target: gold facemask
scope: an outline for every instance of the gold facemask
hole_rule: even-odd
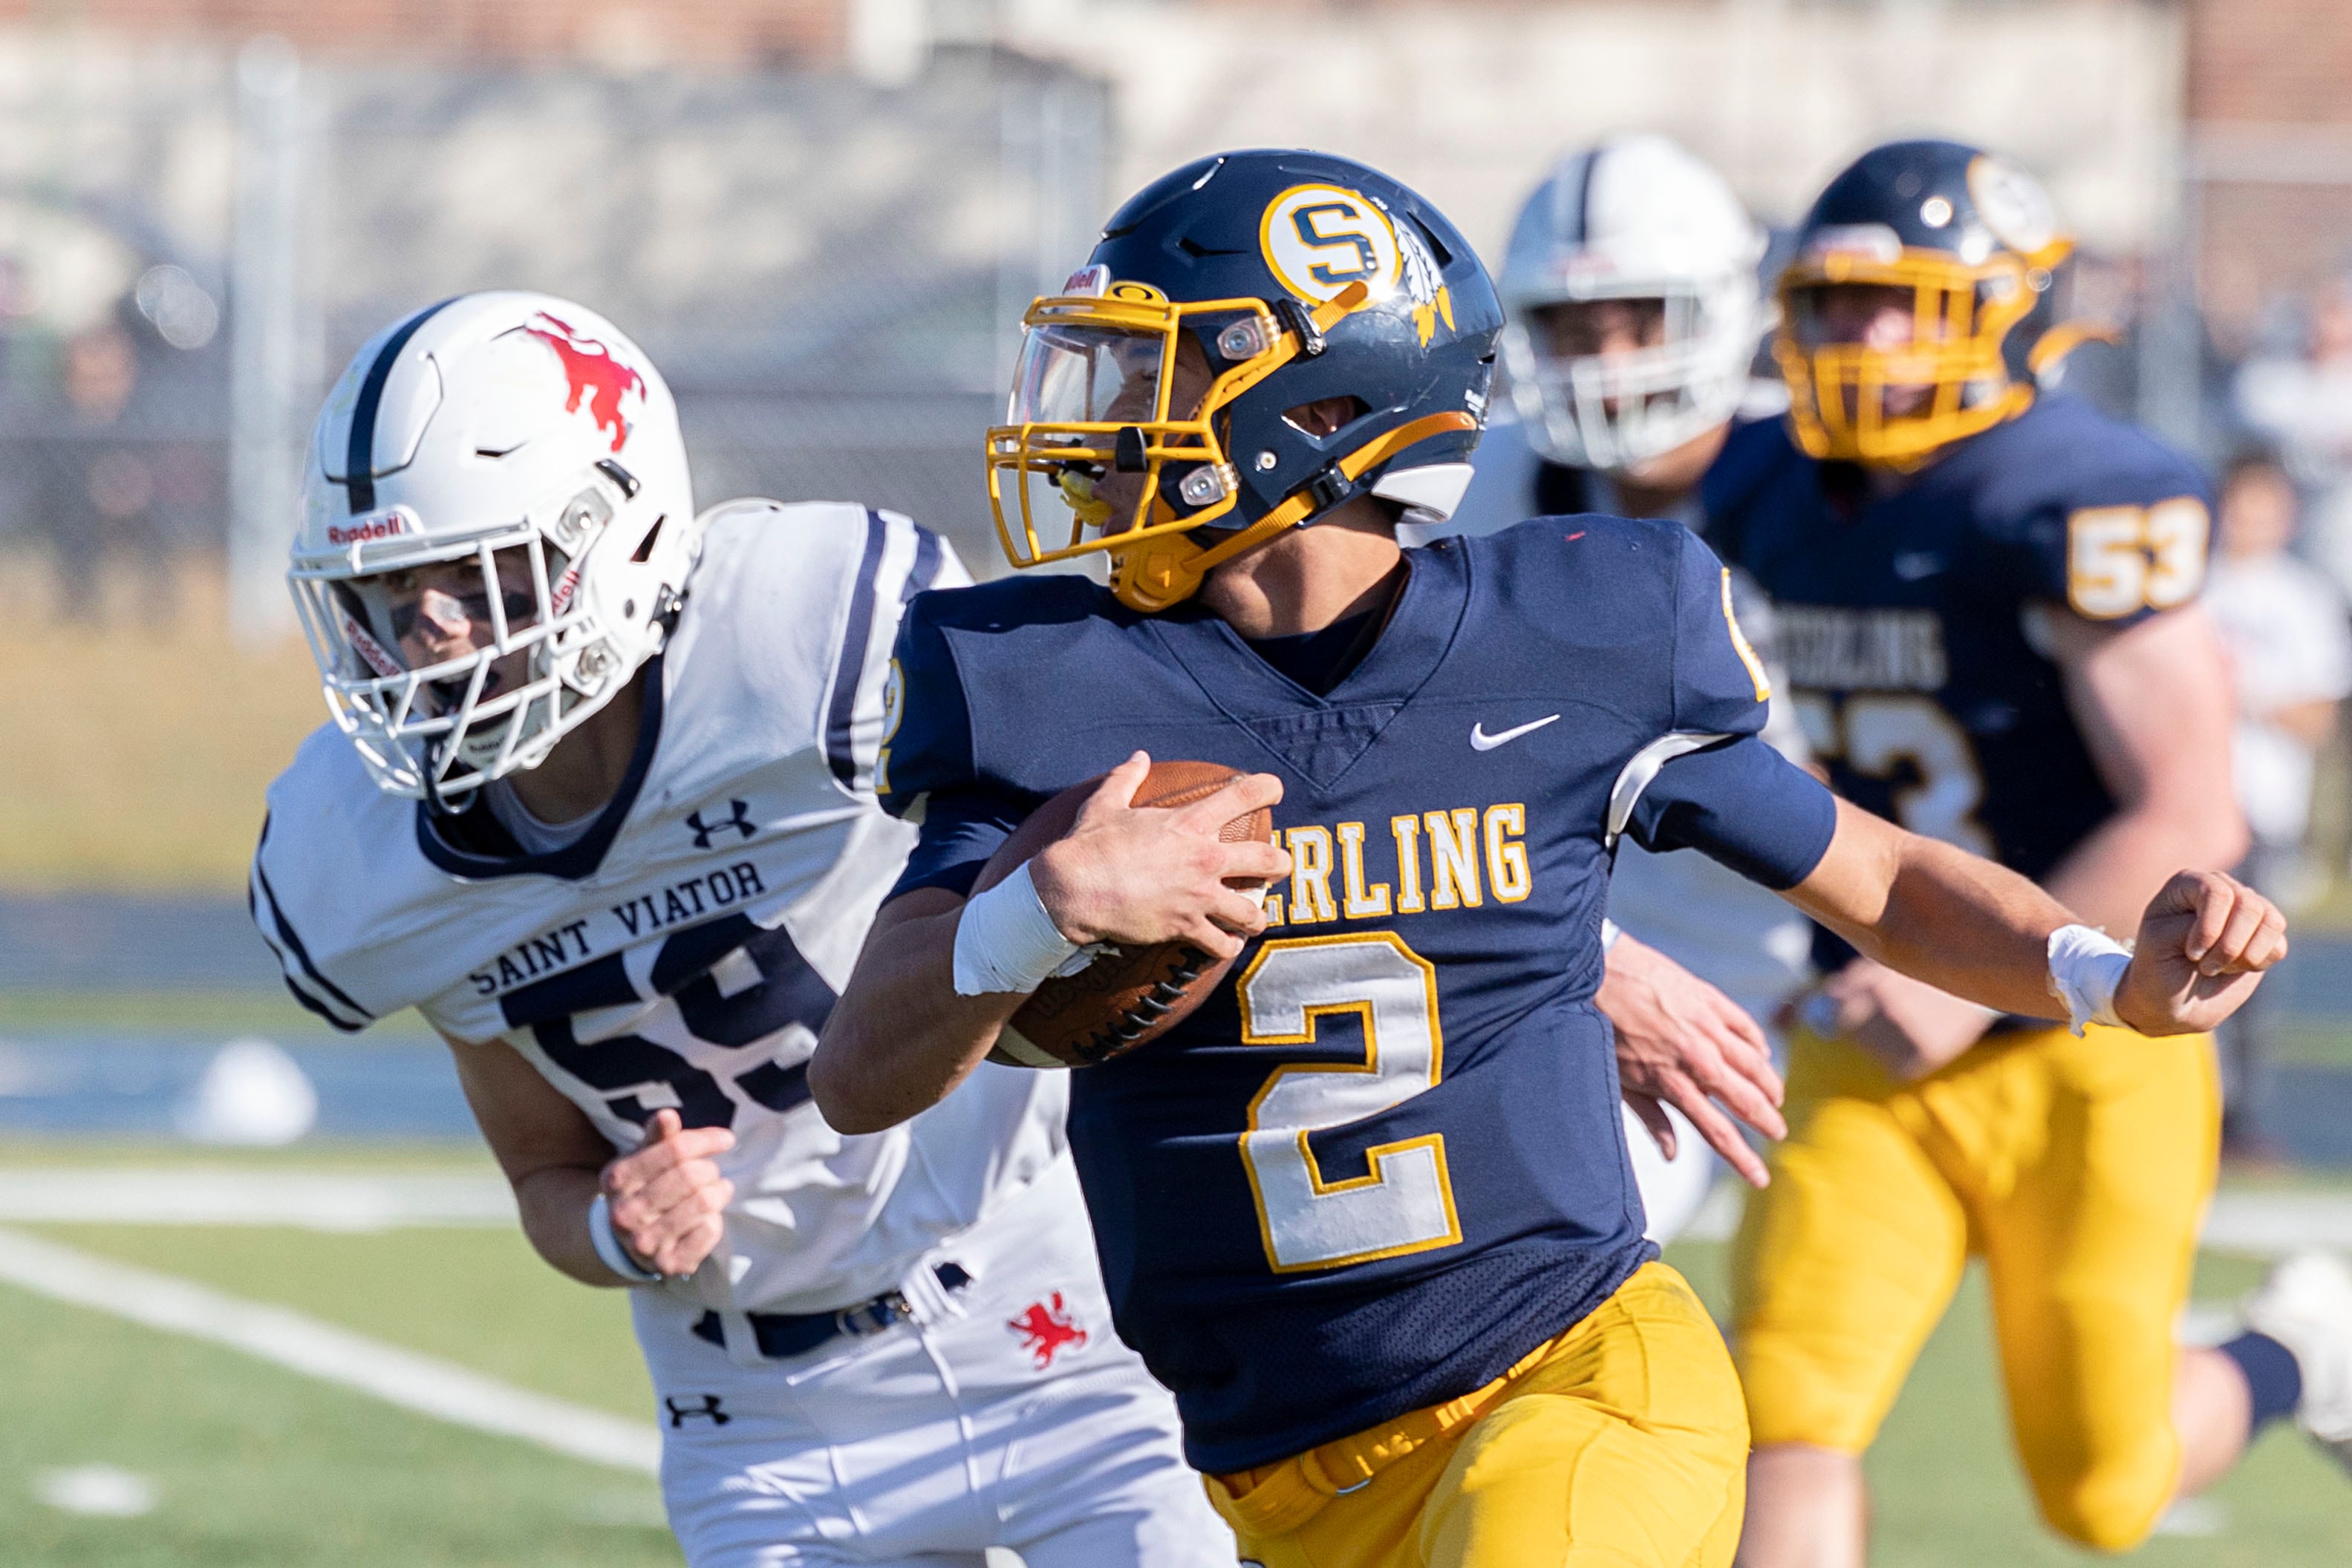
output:
[[[1006,423],[987,432],[986,464],[992,508],[1007,560],[1019,569],[1108,551],[1112,589],[1131,608],[1152,612],[1189,598],[1209,569],[1305,517],[1307,507],[1297,497],[1210,547],[1198,546],[1189,535],[1233,512],[1240,486],[1218,430],[1218,413],[1303,351],[1300,333],[1261,300],[1246,298],[1174,304],[1148,284],[1111,283],[1103,295],[1040,298],[1024,315],[1024,337]],[[1196,410],[1174,415],[1180,335],[1193,319],[1216,318],[1216,349],[1229,368],[1210,380]],[[1304,316],[1318,334],[1364,302],[1369,291],[1358,283]],[[1064,543],[1050,547],[1040,539],[1041,507],[1055,500],[1069,515]],[[1181,514],[1161,496],[1161,475],[1170,464],[1189,468],[1178,486],[1189,510]],[[1356,475],[1399,448],[1383,440],[1378,455],[1356,465]],[[1343,471],[1363,453],[1341,458]]]
[[[2021,414],[2034,400],[2032,382],[2011,375],[2002,348],[2009,333],[2032,310],[2053,269],[2072,250],[2072,242],[2060,236],[2029,258],[2001,250],[1973,267],[1945,251],[1889,246],[1887,253],[1832,248],[1792,261],[1779,281],[1780,324],[1771,340],[1773,354],[1791,395],[1790,422],[1800,446],[1811,456],[1895,467],[1914,466],[1942,447]],[[1897,348],[1822,340],[1818,328],[1820,290],[1842,286],[1874,286],[1909,290],[1913,302],[1912,340]],[[1921,407],[1899,411],[1888,407],[1890,392],[1925,392]]]

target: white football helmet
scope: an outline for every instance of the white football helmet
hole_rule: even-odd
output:
[[[699,546],[685,453],[671,393],[645,354],[600,315],[550,295],[500,290],[461,296],[404,317],[370,340],[352,360],[320,411],[306,467],[305,513],[288,573],[332,715],[383,790],[441,803],[541,761],[559,738],[611,700],[660,648]],[[494,632],[487,646],[420,667],[409,668],[383,575],[449,561],[472,560],[485,584],[499,585],[501,551],[512,578],[527,564],[530,603],[518,589],[486,590],[479,609]],[[527,678],[500,687],[492,666],[513,653],[528,652]]]
[[[1650,133],[1614,136],[1559,163],[1522,208],[1498,282],[1508,321],[1500,343],[1514,403],[1534,450],[1559,464],[1620,473],[1672,450],[1730,418],[1740,402],[1756,348],[1769,322],[1758,272],[1767,237],[1720,175],[1672,141]],[[1529,312],[1565,302],[1654,298],[1665,302],[1663,344],[1622,355],[1559,356],[1529,324]]]

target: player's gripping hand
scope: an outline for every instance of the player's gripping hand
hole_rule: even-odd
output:
[[[2288,952],[2284,916],[2271,902],[2242,883],[2221,873],[2187,871],[2176,873],[2151,901],[2143,915],[2133,957],[2117,984],[2114,1004],[2116,1015],[2142,1034],[2163,1035],[2210,1030],[2231,1015],[2251,995],[2263,974]]]
[[[1778,1108],[1784,1095],[1766,1037],[1755,1020],[1721,991],[1656,950],[1622,934],[1610,951],[1597,1002],[1613,1027],[1622,1096],[1669,1160],[1675,1157],[1676,1138],[1660,1102],[1680,1109],[1705,1139],[1744,1179],[1759,1188],[1769,1184],[1768,1169],[1717,1103],[1759,1132],[1776,1140],[1786,1136],[1787,1127]]]
[[[1994,1010],[1958,998],[1867,958],[1857,958],[1829,978],[1792,1010],[1797,1019],[1822,1035],[1848,1039],[1877,1061],[1899,1083],[1917,1082],[1957,1059],[1979,1040],[2000,1015]]]
[[[1271,774],[1242,774],[1200,801],[1178,808],[1135,808],[1132,800],[1151,768],[1149,755],[1139,751],[1106,776],[1066,837],[1040,852],[1030,863],[1032,882],[1045,910],[1066,939],[1083,945],[1104,941],[1135,946],[1182,939],[1221,959],[1232,957],[1265,923],[1258,897],[1227,885],[1228,879],[1268,881],[1289,874],[1290,857],[1275,845],[1260,841],[1222,842],[1217,836],[1223,823],[1281,800],[1282,783]]]
[[[712,1157],[734,1147],[734,1134],[724,1127],[685,1128],[676,1110],[658,1110],[646,1124],[641,1147],[605,1165],[599,1184],[607,1199],[614,1231],[633,1259],[650,1270],[667,1277],[690,1276],[723,1238],[723,1211],[734,1195],[733,1184],[721,1175]]]

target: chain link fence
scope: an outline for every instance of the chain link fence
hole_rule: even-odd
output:
[[[68,612],[96,614],[100,582],[129,575],[163,597],[189,557],[228,557],[243,616],[280,625],[280,569],[303,437],[324,387],[360,342],[404,310],[469,288],[529,287],[580,298],[625,326],[661,367],[677,392],[702,505],[737,495],[867,500],[940,528],[984,573],[998,560],[982,487],[980,433],[999,410],[1020,310],[1082,258],[1103,212],[1107,110],[1099,86],[1071,72],[988,49],[945,51],[904,89],[807,73],[609,76],[577,68],[470,71],[293,61],[282,45],[248,46],[245,56],[21,38],[0,45],[0,549],[45,558]]]

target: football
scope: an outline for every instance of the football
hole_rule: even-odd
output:
[[[1176,941],[1133,948],[1112,947],[1076,974],[1046,980],[1010,1019],[987,1058],[1001,1064],[1040,1069],[1093,1066],[1136,1050],[1185,1018],[1203,1001],[1231,966],[1191,944]],[[1097,778],[1070,788],[1039,806],[986,863],[972,890],[977,894],[1002,881],[1045,847],[1066,835],[1102,779]],[[1135,806],[1172,810],[1202,800],[1237,774],[1234,768],[1197,761],[1155,761],[1134,799]],[[1274,838],[1270,810],[1262,808],[1224,822],[1218,836],[1225,842]]]

